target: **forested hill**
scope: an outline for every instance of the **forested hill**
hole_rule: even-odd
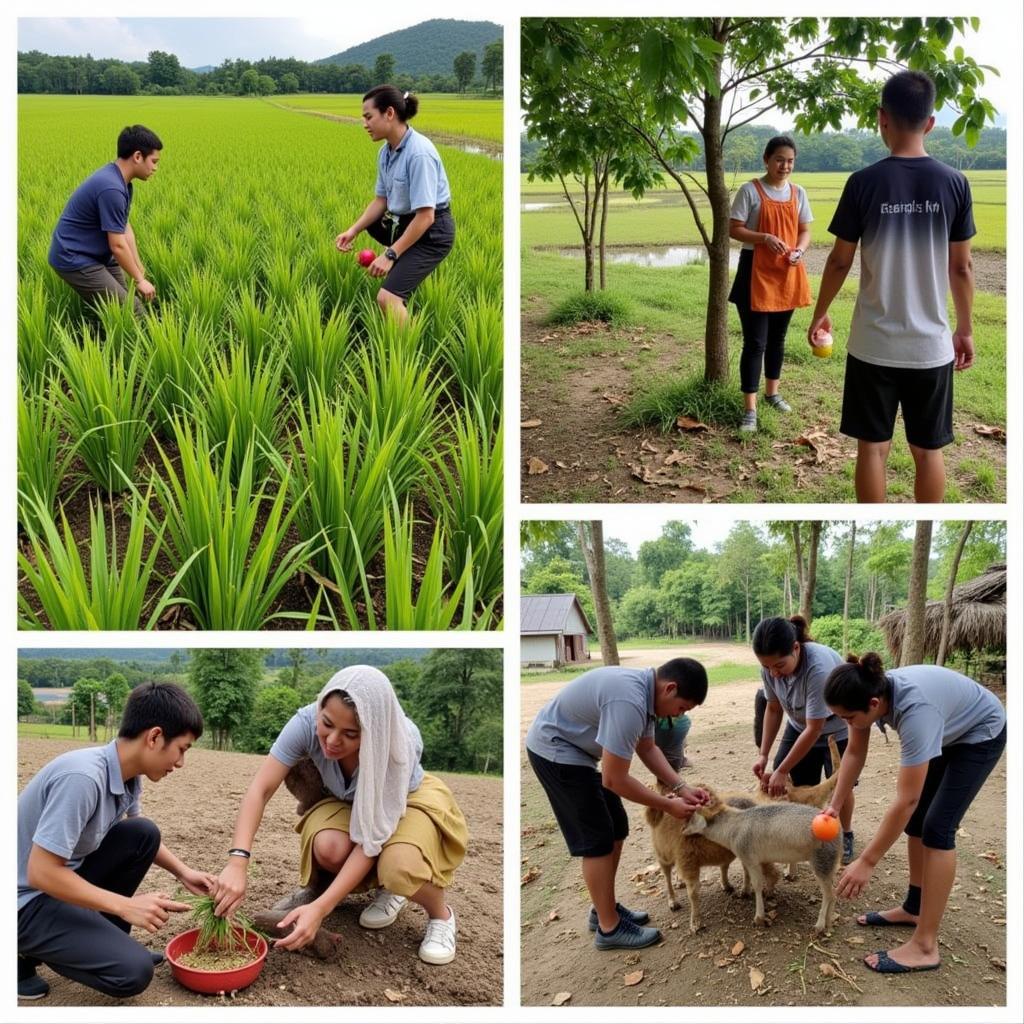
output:
[[[451,19],[431,19],[415,26],[388,34],[317,61],[317,63],[343,65],[360,64],[371,68],[379,55],[389,53],[393,56],[398,70],[408,75],[449,74],[455,57],[465,51],[474,52],[481,62],[485,46],[502,39],[501,25],[485,21],[474,22]]]

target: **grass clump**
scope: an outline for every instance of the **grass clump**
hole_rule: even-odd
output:
[[[655,425],[664,432],[672,431],[679,416],[686,415],[711,426],[737,427],[743,414],[743,397],[734,385],[707,380],[700,374],[683,379],[670,378],[637,395],[626,407],[623,414],[626,426]]]
[[[584,292],[573,293],[555,306],[549,317],[549,324],[564,326],[596,321],[607,323],[613,326],[621,326],[630,321],[632,314],[632,306],[623,298],[609,291]]]

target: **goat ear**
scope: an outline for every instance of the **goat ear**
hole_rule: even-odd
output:
[[[684,834],[698,834],[704,831],[707,823],[705,817],[699,813],[695,812],[691,817],[689,822],[684,830]]]

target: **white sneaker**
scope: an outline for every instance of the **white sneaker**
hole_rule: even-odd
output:
[[[369,929],[380,929],[390,926],[395,921],[407,902],[407,898],[399,895],[394,894],[385,889],[380,889],[372,903],[365,907],[359,918],[359,924],[363,927]]]
[[[434,919],[429,919],[425,935],[423,940],[419,947],[418,953],[421,960],[434,965],[442,965],[450,963],[456,956],[456,918],[453,910],[448,906],[450,916],[448,920]]]

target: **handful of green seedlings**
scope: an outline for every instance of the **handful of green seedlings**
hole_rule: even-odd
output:
[[[197,970],[223,971],[235,969],[251,963],[255,958],[251,937],[265,937],[244,914],[238,913],[232,918],[219,916],[215,913],[216,901],[212,896],[185,894],[179,898],[191,905],[193,919],[199,928],[199,934],[192,951],[179,958],[180,963]]]

